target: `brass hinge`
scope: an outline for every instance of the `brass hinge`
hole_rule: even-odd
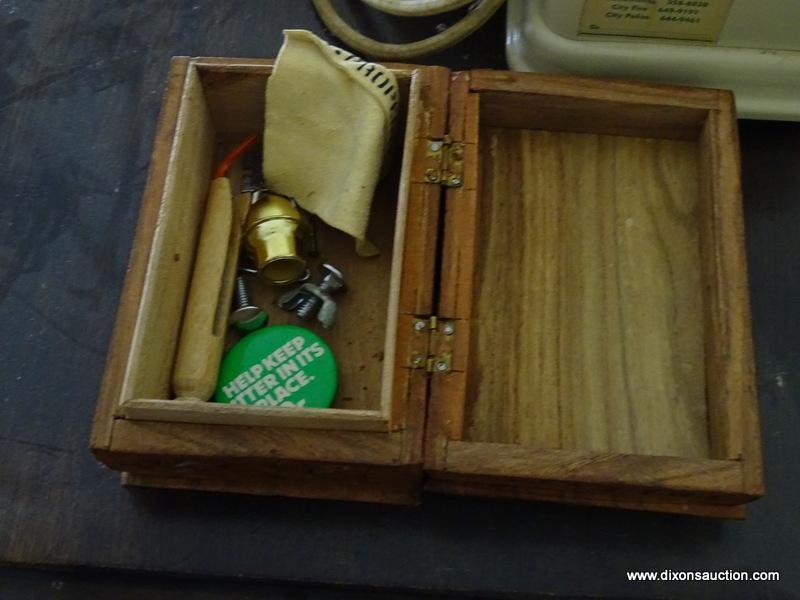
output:
[[[426,169],[425,177],[428,182],[442,185],[448,187],[461,187],[463,183],[464,143],[452,141],[449,136],[445,136],[442,140],[432,139],[427,139],[427,158],[439,167],[432,166]]]
[[[452,364],[452,339],[455,333],[455,325],[453,321],[440,319],[436,316],[416,318],[413,322],[413,333],[414,341],[409,361],[409,366],[415,369],[422,369],[431,374],[442,374],[450,372]]]

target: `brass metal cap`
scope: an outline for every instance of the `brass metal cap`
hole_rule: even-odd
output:
[[[276,194],[265,193],[250,208],[245,226],[244,238],[246,247],[252,256],[261,275],[267,280],[276,284],[290,283],[302,277],[306,269],[306,260],[297,253],[297,236],[302,236],[302,215],[289,199]]]

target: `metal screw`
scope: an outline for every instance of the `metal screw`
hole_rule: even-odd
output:
[[[462,182],[461,178],[457,176],[453,176],[455,177],[451,177],[450,181],[451,185],[456,186],[460,186]]]
[[[446,361],[442,360],[438,360],[435,364],[435,367],[437,371],[443,372],[448,370],[448,365]]]
[[[243,276],[239,275],[236,279],[236,308],[230,315],[229,322],[234,325],[237,329],[244,331],[252,331],[262,326],[266,320],[267,316],[265,312],[259,307],[251,303],[245,281]]]
[[[425,360],[425,356],[421,354],[414,354],[411,359],[411,363],[413,367],[421,367]]]
[[[454,334],[454,326],[451,322],[445,322],[442,327],[443,334],[449,336]]]
[[[325,274],[322,280],[318,286],[319,291],[325,294],[329,294],[339,290],[345,287],[345,282],[343,274],[336,268],[328,264],[322,264],[321,269]],[[311,319],[317,312],[324,301],[318,296],[309,294],[307,298],[300,303],[295,310],[296,314],[302,319]]]
[[[426,329],[427,325],[425,321],[419,320],[417,321],[416,321],[414,325],[414,329],[419,332],[420,332]]]
[[[434,169],[427,169],[426,172],[426,179],[431,182],[435,182],[438,181],[439,177],[438,172]]]
[[[431,152],[436,152],[440,151],[442,146],[440,142],[436,141],[434,141],[429,144],[429,148]]]

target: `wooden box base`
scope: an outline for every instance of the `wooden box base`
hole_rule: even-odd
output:
[[[320,222],[317,231],[323,258],[344,270],[349,290],[340,299],[339,321],[330,332],[306,322],[331,346],[339,367],[339,386],[332,408],[296,410],[278,407],[247,407],[210,402],[176,401],[170,382],[212,166],[249,132],[263,130],[265,87],[273,67],[270,60],[175,58],[172,65],[134,247],[95,418],[91,446],[98,459],[115,469],[129,472],[128,482],[189,486],[286,495],[415,504],[422,479],[422,442],[427,389],[426,375],[408,366],[407,334],[416,315],[432,313],[436,238],[427,239],[438,223],[439,188],[428,188],[411,176],[420,140],[443,135],[448,71],[435,67],[392,66],[398,85],[400,111],[385,164],[387,173],[378,186],[368,235],[382,253],[370,260],[356,256],[354,240]],[[273,324],[295,321],[275,306],[278,291],[252,280],[253,297],[268,309]],[[231,172],[232,188],[238,190],[238,173]]]

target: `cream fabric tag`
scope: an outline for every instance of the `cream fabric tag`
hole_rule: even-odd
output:
[[[268,188],[295,198],[304,209],[319,216],[323,221],[355,237],[357,253],[364,255],[377,254],[377,249],[365,239],[373,196],[390,136],[399,98],[397,83],[393,73],[379,65],[365,61],[346,51],[330,45],[305,30],[286,30],[284,42],[267,85],[264,139],[264,177]]]

